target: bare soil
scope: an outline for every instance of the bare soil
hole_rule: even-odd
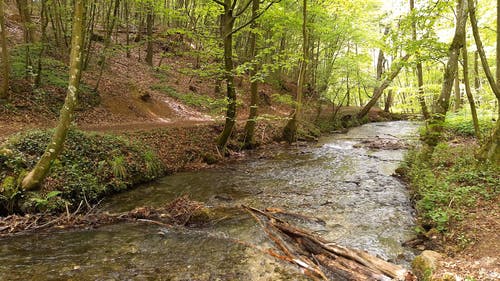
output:
[[[485,201],[480,201],[477,207],[471,211],[465,219],[453,227],[448,238],[442,242],[448,255],[440,262],[438,271],[433,275],[437,278],[447,273],[451,273],[461,278],[475,278],[469,280],[481,280],[487,281],[500,280],[500,195],[495,200]]]

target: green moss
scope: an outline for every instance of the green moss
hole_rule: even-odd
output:
[[[418,278],[418,280],[429,281],[432,275],[432,270],[427,263],[425,259],[420,256],[418,256],[413,260],[412,264],[412,268],[414,273]]]
[[[0,206],[4,209],[10,212],[12,212],[15,206],[16,202],[19,197],[20,193],[16,183],[16,179],[12,176],[6,176],[2,181],[0,187]]]
[[[98,134],[90,134],[75,130],[70,130],[63,151],[54,162],[47,177],[39,191],[31,196],[20,196],[15,203],[14,210],[25,211],[47,210],[52,208],[39,208],[46,195],[53,191],[61,191],[57,197],[65,201],[57,202],[53,199],[46,205],[56,209],[66,207],[60,202],[67,203],[74,208],[82,201],[95,202],[107,194],[123,190],[139,183],[148,181],[162,175],[164,169],[156,154],[146,147],[115,136]],[[43,153],[46,145],[50,139],[53,131],[33,131],[15,136],[6,142],[4,149],[12,151],[9,155],[0,156],[0,181],[16,179],[22,179],[24,174],[32,168]],[[13,212],[4,207],[0,213]]]

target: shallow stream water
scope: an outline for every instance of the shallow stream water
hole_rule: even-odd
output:
[[[180,173],[116,196],[105,203],[105,209],[111,212],[127,211],[140,206],[160,206],[183,194],[189,194],[192,199],[201,201],[215,208],[227,207],[228,217],[208,227],[192,229],[170,229],[159,235],[159,226],[127,223],[111,225],[92,230],[64,231],[46,234],[36,234],[0,240],[0,280],[307,280],[296,267],[282,263],[257,250],[270,247],[268,239],[253,219],[235,207],[244,204],[259,208],[273,207],[322,219],[326,223],[303,222],[305,226],[329,240],[345,246],[362,249],[405,266],[414,255],[400,244],[414,236],[414,214],[405,185],[392,175],[404,156],[404,150],[368,149],[359,144],[367,140],[381,139],[413,141],[419,124],[404,121],[396,122],[374,123],[351,129],[347,134],[339,134],[323,137],[317,145],[276,150],[272,157],[259,157],[259,152],[245,160],[204,171]],[[234,242],[236,239],[256,246],[250,247]]]

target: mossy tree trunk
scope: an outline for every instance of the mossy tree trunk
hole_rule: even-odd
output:
[[[62,149],[71,123],[73,119],[74,110],[77,103],[77,97],[82,60],[83,30],[83,21],[85,10],[85,0],[76,0],[74,10],[70,60],[70,65],[68,87],[65,102],[61,110],[58,124],[52,137],[44,153],[33,169],[25,176],[22,182],[22,188],[26,190],[32,190],[38,187],[44,179],[48,172],[52,163],[56,158]]]
[[[294,111],[291,115],[289,120],[283,131],[283,137],[287,142],[291,143],[296,141],[297,139],[298,122],[300,121],[301,117],[302,103],[303,91],[307,67],[308,57],[309,42],[308,38],[307,21],[307,0],[303,0],[302,11],[303,15],[302,34],[303,38],[302,51],[302,58],[299,73],[297,85],[297,91]]]
[[[256,43],[258,34],[256,30],[258,27],[257,21],[253,21],[251,25],[252,30],[250,36],[249,42],[250,48],[249,52],[254,62],[250,72],[251,85],[250,92],[251,96],[250,107],[250,111],[248,119],[245,126],[245,146],[251,147],[255,147],[255,129],[257,121],[258,113],[258,105],[259,101],[258,88],[259,81],[257,80],[255,76],[258,70],[258,65],[261,65],[256,60],[257,52]],[[252,0],[252,18],[255,18],[257,16],[260,4],[260,0]]]
[[[448,61],[445,69],[442,87],[439,99],[435,101],[432,114],[427,131],[424,137],[426,144],[431,148],[437,145],[441,137],[443,129],[443,124],[447,113],[449,109],[450,99],[458,67],[458,60],[460,53],[460,51],[464,45],[465,39],[465,28],[467,20],[467,6],[466,0],[458,0],[457,7],[457,14],[454,37],[448,51]]]
[[[5,5],[4,0],[0,0],[0,55],[2,59],[2,81],[0,87],[0,100],[8,99],[9,95],[9,88],[10,66],[9,53],[8,53],[5,24],[5,12],[4,7]]]
[[[233,15],[233,7],[230,0],[225,0],[223,7],[224,7],[224,12],[221,16],[221,31],[223,39],[224,53],[224,74],[226,82],[226,89],[227,105],[225,125],[223,131],[218,137],[217,142],[218,147],[224,150],[231,135],[236,121],[236,91],[234,81],[234,75],[233,70],[234,66],[233,61],[233,33],[235,18]]]
[[[470,19],[472,29],[477,49],[484,71],[490,86],[498,101],[500,104],[500,88],[493,75],[489,66],[477,25],[476,10],[475,4],[473,0],[468,0]],[[496,125],[492,134],[488,140],[481,148],[479,156],[493,161],[500,164],[500,105],[499,107],[499,115],[497,118]],[[500,65],[500,56],[497,55],[497,69]],[[500,50],[498,50],[500,42],[497,43],[497,54],[500,54]],[[497,30],[497,39],[500,41],[500,35],[498,35],[499,30]],[[498,7],[500,1],[497,0],[497,5]],[[500,74],[496,73],[499,77]],[[496,16],[500,18],[500,15]]]

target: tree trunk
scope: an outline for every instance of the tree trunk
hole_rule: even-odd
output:
[[[417,63],[416,67],[418,84],[418,100],[421,107],[422,114],[424,118],[424,120],[428,120],[430,117],[429,111],[427,105],[426,105],[424,88],[423,71],[422,62],[420,61],[420,57],[418,51],[417,53]],[[412,25],[412,39],[413,41],[417,41],[417,31],[416,24],[413,20]],[[413,13],[414,7],[414,0],[410,0],[410,11],[412,11]]]
[[[463,62],[463,71],[465,90],[470,107],[473,123],[475,134],[478,139],[480,136],[480,131],[476,108],[470,85],[469,75],[468,60],[467,44],[465,42],[463,49],[462,48]]]
[[[487,58],[484,49],[482,41],[479,32],[477,22],[476,13],[475,15],[476,8],[474,4],[474,0],[468,0],[469,10],[471,25],[478,53],[486,76],[492,90],[498,100],[500,100],[500,90],[495,81],[495,79],[488,64]]]
[[[25,55],[26,77],[31,79],[33,70],[32,66],[31,53],[30,48],[31,50],[31,44],[34,43],[34,39],[33,24],[31,20],[31,12],[29,3],[32,1],[22,0],[17,0],[17,5],[20,17],[23,24],[23,31],[25,47]]]
[[[104,39],[104,46],[100,56],[99,63],[100,69],[96,84],[94,90],[97,93],[100,83],[106,62],[108,54],[107,53],[109,48],[111,44],[111,39],[115,24],[118,15],[120,0],[114,0],[114,10],[111,6],[107,16],[108,17],[106,29],[106,35]],[[111,16],[111,9],[113,9],[113,13]]]
[[[377,102],[382,95],[384,90],[388,87],[397,76],[401,70],[403,66],[403,62],[406,62],[410,57],[409,53],[401,59],[401,63],[394,63],[392,66],[393,70],[392,71],[386,79],[381,83],[379,87],[375,89],[373,95],[371,99],[365,107],[358,113],[357,118],[361,119],[365,117],[369,112],[370,110]]]
[[[124,8],[125,10],[126,31],[126,57],[129,58],[131,57],[130,47],[131,49],[130,42],[130,8],[129,6],[130,4],[128,0],[126,0],[124,4],[125,6]]]
[[[56,158],[63,148],[64,142],[65,141],[77,102],[77,96],[79,85],[79,80],[81,68],[81,61],[83,38],[83,21],[85,10],[84,0],[75,0],[75,5],[73,21],[72,41],[71,46],[70,65],[68,86],[66,98],[60,114],[59,121],[51,140],[42,156],[35,166],[26,176],[22,182],[22,188],[26,190],[32,190],[38,187],[44,179],[48,172],[52,163]]]
[[[42,76],[42,62],[45,51],[46,45],[48,42],[46,31],[48,23],[47,11],[46,4],[47,0],[41,0],[41,47],[38,60],[37,71],[37,75],[35,79],[35,88],[37,88],[41,86]]]
[[[4,7],[5,5],[4,0],[0,0],[0,55],[2,59],[2,81],[0,87],[0,100],[9,99],[9,89],[10,65],[9,54],[7,46],[6,32],[5,23],[5,14]]]
[[[88,40],[84,41],[84,45],[83,46],[84,50],[82,56],[83,58],[82,71],[84,71],[89,68],[88,67],[90,63],[92,56],[91,57],[92,44],[93,40],[92,38],[92,34],[94,34],[94,30],[95,26],[97,10],[97,5],[96,1],[92,1],[91,3],[87,5],[87,9],[86,18],[88,17],[88,25],[86,31],[88,38]]]
[[[474,87],[477,95],[479,93],[481,85],[480,81],[479,68],[479,55],[478,51],[475,51],[474,54]]]
[[[497,21],[496,38],[497,42],[496,43],[496,76],[497,88],[500,89],[500,0],[497,0]],[[499,116],[500,118],[500,99],[497,95],[498,103]]]
[[[250,47],[249,51],[250,55],[254,61],[253,66],[250,72],[251,86],[250,92],[251,96],[250,107],[250,111],[248,119],[246,123],[245,130],[245,145],[251,147],[255,147],[255,131],[256,123],[258,115],[258,105],[259,101],[258,88],[258,82],[255,76],[257,72],[259,63],[255,61],[257,54],[256,44],[257,38],[257,32],[256,30],[258,27],[257,21],[253,21],[251,27],[252,31],[251,31],[249,43]],[[256,18],[259,8],[260,0],[253,0],[252,5],[252,18]]]
[[[299,73],[297,85],[297,91],[295,107],[290,119],[284,129],[283,133],[283,137],[287,142],[291,143],[296,141],[297,139],[298,122],[300,121],[301,117],[302,103],[303,91],[305,79],[308,57],[308,52],[309,46],[308,41],[307,18],[307,0],[303,0],[303,8],[302,6],[303,18],[302,31],[303,39],[302,58]]]
[[[233,70],[234,66],[233,61],[233,31],[235,19],[231,5],[231,0],[225,0],[224,10],[224,14],[221,15],[221,27],[224,49],[224,65],[227,94],[227,99],[228,105],[227,105],[225,125],[223,131],[218,138],[217,143],[218,147],[224,150],[231,135],[236,121],[236,91],[234,83],[234,75]]]
[[[393,91],[391,88],[388,92],[387,97],[385,104],[384,111],[388,113],[390,112],[390,109],[392,105],[393,99]]]
[[[457,67],[457,73],[454,82],[454,112],[458,112],[461,108],[462,107],[461,94],[460,88],[459,71],[458,71],[459,69]],[[464,44],[465,46],[465,42],[464,40]]]
[[[465,28],[467,20],[467,9],[466,0],[458,0],[457,9],[457,16],[454,37],[449,49],[449,57],[444,74],[442,89],[439,98],[435,103],[427,132],[426,131],[425,140],[426,144],[430,147],[435,147],[440,140],[443,129],[443,123],[449,108],[450,98],[454,81],[458,67],[458,58],[460,53],[460,49],[464,46],[465,38]]]
[[[480,36],[478,28],[476,16],[475,12],[476,8],[473,0],[469,0],[468,3],[469,7],[470,19],[474,37],[478,52],[481,59],[482,65],[487,78],[491,88],[495,95],[498,101],[500,102],[500,89],[496,83],[489,66],[484,49]],[[500,163],[500,112],[497,118],[496,125],[493,133],[489,139],[481,148],[480,153],[480,157],[488,159],[496,163]],[[499,57],[497,57],[497,67],[500,66]],[[497,39],[500,39],[500,38],[497,33]],[[497,6],[500,1],[497,0]],[[500,32],[498,29],[496,33]],[[500,17],[498,14],[497,17]],[[498,41],[497,44],[500,44]]]
[[[146,62],[149,66],[153,66],[153,35],[154,15],[154,9],[153,4],[149,4],[147,18],[146,22],[147,28],[147,47],[146,58]]]
[[[376,78],[377,82],[380,82],[382,78],[382,74],[384,73],[384,64],[386,60],[385,57],[385,55],[382,49],[379,49],[379,52],[377,60],[376,71]],[[387,35],[389,32],[390,30],[387,26],[384,31],[384,35]],[[378,100],[377,100],[374,105],[374,106],[379,107]],[[374,88],[374,96],[377,89],[378,88]],[[381,94],[383,94],[383,89]]]

